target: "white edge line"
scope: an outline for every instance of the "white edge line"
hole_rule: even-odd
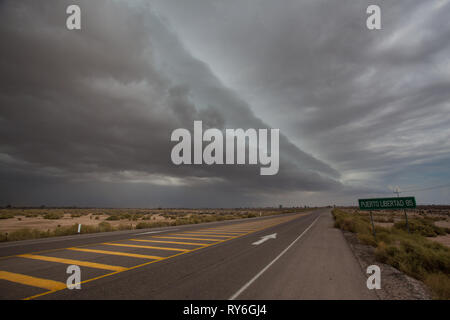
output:
[[[320,214],[307,228],[287,247],[273,260],[257,274],[249,281],[234,294],[227,300],[234,300],[243,292],[254,282],[272,265],[282,256],[300,239],[315,223],[320,217]]]
[[[40,244],[45,244],[53,242],[57,242],[61,241],[82,239],[82,240],[99,237],[121,235],[138,235],[138,234],[124,233],[112,234],[109,232],[98,232],[90,234],[81,234],[82,238],[80,238],[80,234],[76,235],[55,237],[41,238],[35,239],[31,239],[19,241],[14,241],[10,243],[6,242],[0,242],[0,249],[5,248],[20,246]],[[139,234],[154,233],[157,233],[175,230],[180,230],[178,229],[165,229],[165,230],[142,233]],[[114,232],[120,232],[119,230]],[[23,241],[29,241],[26,243]],[[125,231],[130,231],[129,229]]]
[[[169,230],[153,231],[141,233],[135,234],[132,235],[140,235],[149,234],[160,233],[168,231],[175,231],[180,229],[171,229]]]

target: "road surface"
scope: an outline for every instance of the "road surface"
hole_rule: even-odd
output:
[[[6,243],[0,244],[0,299],[215,299],[377,299],[375,293],[366,287],[366,277],[339,230],[334,229],[330,209],[318,209],[311,212],[177,227],[81,235]],[[66,280],[70,276],[66,269],[70,265],[78,265],[81,270],[81,289],[67,290]]]

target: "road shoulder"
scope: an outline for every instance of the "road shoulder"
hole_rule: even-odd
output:
[[[321,299],[356,300],[379,299],[374,291],[367,288],[366,283],[367,279],[361,267],[340,230],[334,228],[331,212],[327,210],[318,219],[312,228],[297,242],[291,248],[239,297],[239,299]]]
[[[422,282],[411,277],[391,266],[375,260],[374,248],[368,245],[362,244],[358,240],[356,235],[347,231],[341,231],[363,270],[364,270],[370,265],[376,265],[380,267],[381,273],[381,289],[376,291],[379,298],[383,300],[427,300],[431,299],[431,293]]]

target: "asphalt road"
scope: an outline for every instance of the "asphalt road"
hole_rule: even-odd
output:
[[[377,299],[376,294],[366,288],[366,277],[339,230],[333,228],[330,209],[320,209],[311,212],[241,220],[166,228],[83,235],[6,243],[0,244],[0,299],[233,299]],[[70,265],[79,265],[81,270],[81,289],[67,290],[66,281],[69,276],[66,269]],[[272,237],[264,240],[268,234]]]

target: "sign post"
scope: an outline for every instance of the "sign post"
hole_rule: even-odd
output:
[[[409,234],[410,232],[410,228],[409,227],[407,215],[406,210],[404,210],[404,212],[406,223],[407,228],[408,232]]]
[[[373,233],[375,239],[376,241],[376,235],[374,223],[372,213],[372,211],[370,211],[370,216],[372,225]]]
[[[383,198],[361,199],[358,200],[359,204],[359,210],[369,210],[371,218],[374,235],[375,237],[375,230],[372,215],[372,210],[390,210],[403,209],[405,214],[406,224],[408,232],[410,233],[410,231],[406,211],[406,209],[412,208],[416,208],[416,204],[415,197],[398,197],[394,198]]]

